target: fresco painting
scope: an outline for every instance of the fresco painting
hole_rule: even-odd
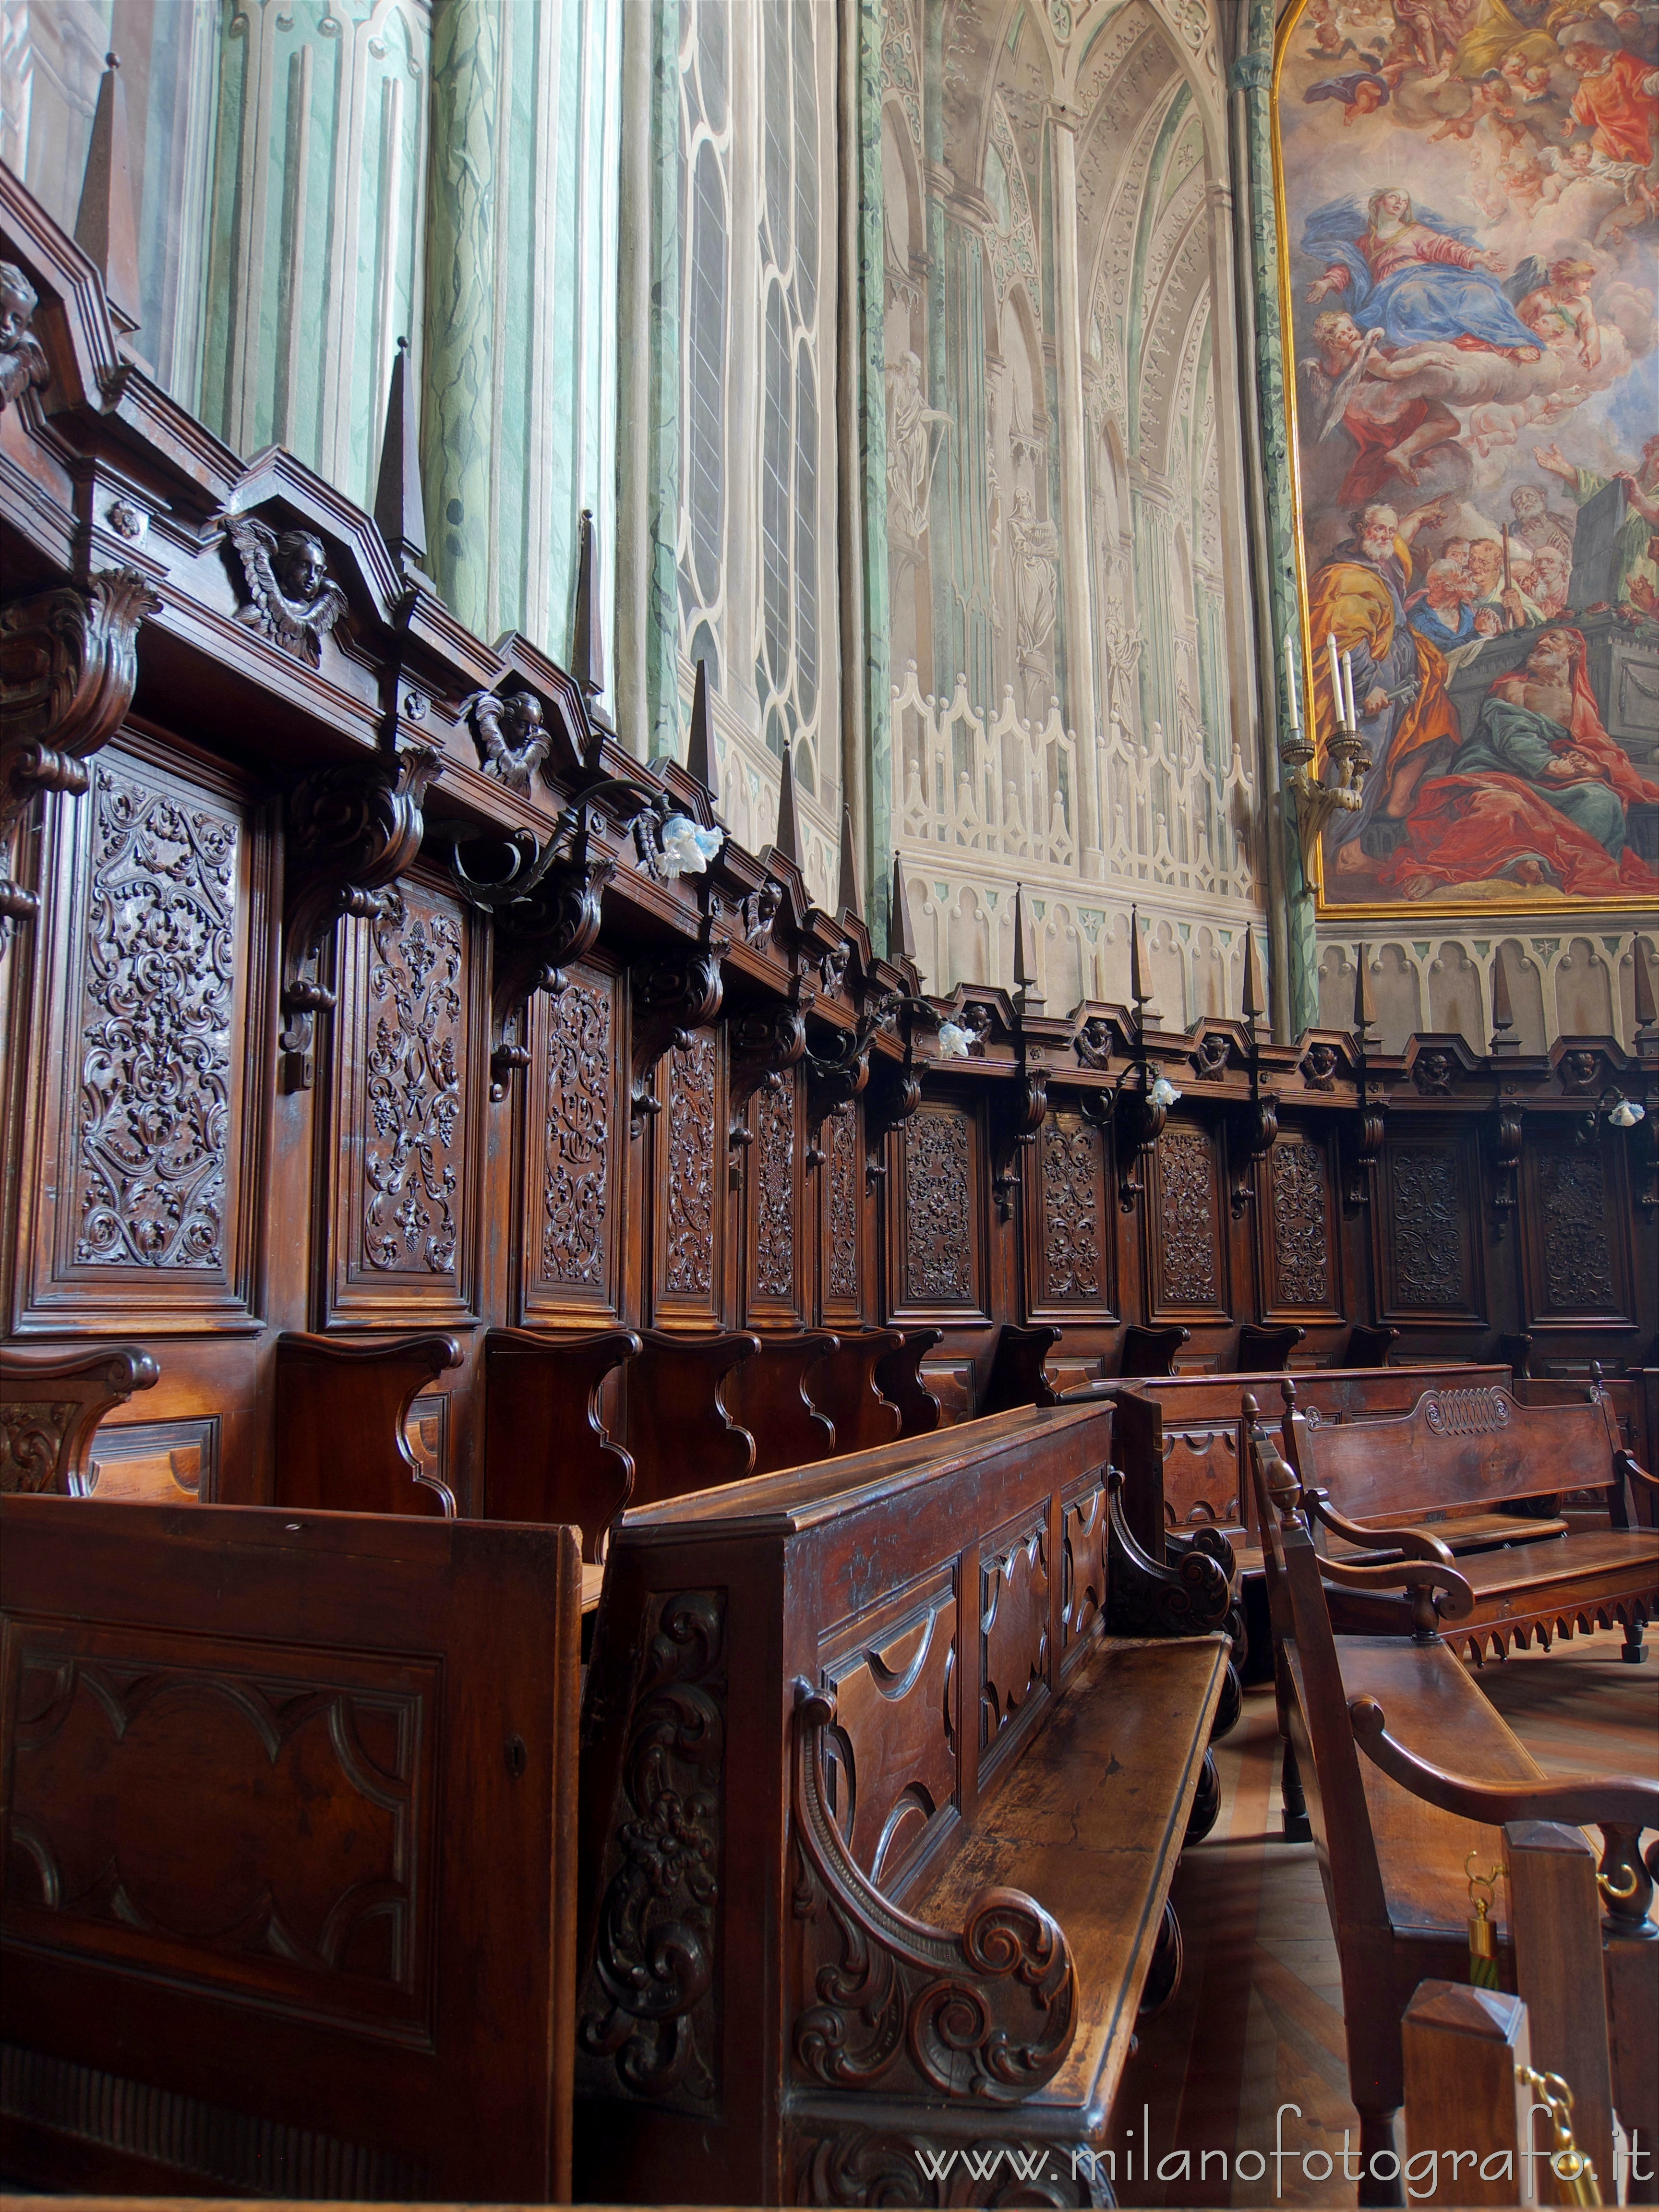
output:
[[[1645,0],[1308,0],[1281,35],[1275,102],[1284,303],[1296,359],[1293,424],[1306,629],[1300,652],[1320,753],[1336,726],[1327,641],[1352,657],[1356,715],[1366,758],[1356,809],[1334,816],[1319,854],[1321,911],[1659,906],[1659,6]]]

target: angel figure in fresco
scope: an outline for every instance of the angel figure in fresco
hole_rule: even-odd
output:
[[[1326,309],[1315,319],[1312,332],[1318,358],[1304,363],[1310,384],[1323,409],[1318,435],[1328,438],[1340,426],[1354,441],[1356,452],[1338,495],[1339,505],[1349,506],[1378,496],[1392,475],[1411,486],[1418,483],[1421,462],[1436,447],[1458,439],[1461,428],[1455,414],[1439,399],[1404,387],[1402,380],[1416,374],[1417,361],[1396,363],[1375,331],[1363,332],[1346,312]]]
[[[1651,897],[1659,891],[1659,874],[1625,844],[1628,806],[1659,800],[1659,786],[1644,779],[1606,730],[1587,674],[1585,640],[1578,630],[1559,626],[1542,632],[1520,667],[1492,684],[1474,728],[1446,770],[1422,781],[1407,822],[1408,840],[1382,871],[1382,886],[1413,902],[1443,886],[1500,880],[1579,896]]]
[[[1476,248],[1468,236],[1425,211],[1419,216],[1405,189],[1391,185],[1371,194],[1363,216],[1352,198],[1330,204],[1308,218],[1302,250],[1325,263],[1324,274],[1309,285],[1306,296],[1312,305],[1338,295],[1361,331],[1378,331],[1391,349],[1437,341],[1534,362],[1541,356],[1537,335],[1520,321],[1498,280],[1504,264],[1497,251]]]
[[[240,558],[250,595],[250,604],[238,611],[236,617],[315,668],[320,665],[322,637],[332,629],[347,609],[345,592],[328,575],[322,541],[309,531],[290,530],[279,534],[252,516],[226,517],[226,529]]]

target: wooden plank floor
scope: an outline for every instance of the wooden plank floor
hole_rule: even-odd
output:
[[[1181,1990],[1146,2035],[1123,2079],[1115,2142],[1117,2201],[1123,2206],[1355,2205],[1357,2187],[1341,2178],[1344,2130],[1357,2150],[1358,2122],[1348,2097],[1338,1961],[1312,1846],[1282,1843],[1278,1746],[1271,1685],[1249,1690],[1240,1723],[1216,1751],[1223,1784],[1222,1810],[1209,1839],[1185,1854],[1172,1892],[1184,1935],[1185,1964]],[[1626,1772],[1659,1778],[1659,1654],[1632,1668],[1618,1658],[1623,1632],[1607,1632],[1485,1664],[1476,1679],[1548,1773]],[[1275,2112],[1281,2104],[1302,2108],[1282,2122],[1286,2160],[1275,2183]],[[1322,2151],[1333,2160],[1326,2179]]]

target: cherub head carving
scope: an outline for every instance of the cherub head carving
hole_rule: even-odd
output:
[[[46,359],[29,325],[39,302],[34,289],[15,264],[0,261],[0,410],[30,387],[42,386],[49,381],[50,372]]]
[[[238,611],[238,618],[315,668],[320,664],[322,637],[336,625],[347,607],[344,592],[328,577],[325,550],[319,538],[307,530],[294,529],[277,533],[252,516],[229,516],[226,521],[228,533],[239,555],[250,594],[250,604]]]
[[[521,689],[503,694],[476,692],[463,702],[463,712],[471,717],[483,773],[514,790],[529,791],[536,769],[548,757],[552,742],[544,726],[542,703],[534,693]]]

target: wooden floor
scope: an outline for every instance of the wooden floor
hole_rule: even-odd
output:
[[[1186,1942],[1182,1986],[1146,2034],[1123,2082],[1115,2142],[1118,2202],[1124,2206],[1354,2205],[1357,2186],[1341,2180],[1345,2130],[1357,2149],[1358,2119],[1348,2100],[1338,1960],[1312,1847],[1281,1842],[1279,1751],[1271,1685],[1249,1690],[1241,1722],[1217,1750],[1224,1796],[1212,1837],[1184,1855],[1173,1892]],[[1504,1716],[1550,1774],[1626,1772],[1659,1778],[1659,1651],[1637,1668],[1619,1660],[1620,1631],[1487,1662],[1477,1678]],[[1274,2180],[1275,2112],[1282,2104],[1301,2107],[1284,2116],[1282,2180]],[[1332,2154],[1332,2178],[1324,2179],[1321,2150]],[[1303,2172],[1302,2152],[1311,2154],[1312,2179]]]

